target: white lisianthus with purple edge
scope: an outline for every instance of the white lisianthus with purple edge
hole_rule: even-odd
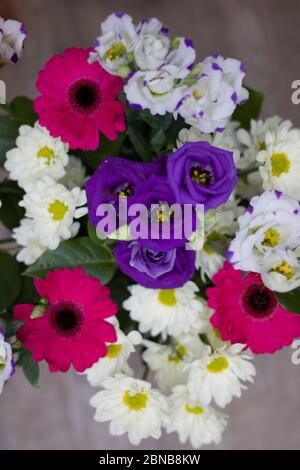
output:
[[[237,105],[243,104],[248,98],[248,91],[241,85],[246,73],[244,64],[237,60],[229,58],[225,59],[219,54],[207,57],[199,66],[200,71],[194,84],[190,87],[186,88],[185,95],[178,107],[176,111],[185,119],[186,123],[192,125],[203,132],[208,133],[224,130]]]
[[[12,376],[15,370],[14,363],[12,353],[12,349],[10,344],[6,342],[3,334],[0,329],[0,394],[2,393],[5,382]]]
[[[23,43],[27,35],[27,33],[24,25],[18,21],[9,19],[10,20],[6,20],[0,16],[0,66],[6,63],[11,63],[15,64],[19,59],[21,57],[23,49]]]

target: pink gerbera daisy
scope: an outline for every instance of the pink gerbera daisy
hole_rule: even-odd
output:
[[[89,49],[68,48],[63,55],[54,55],[39,73],[36,86],[41,95],[35,99],[34,106],[35,110],[39,116],[39,122],[48,129],[52,136],[59,137],[72,148],[80,148],[84,150],[96,150],[99,144],[99,131],[103,133],[108,139],[114,141],[117,137],[117,132],[125,131],[125,108],[123,103],[117,100],[117,96],[123,87],[123,82],[120,77],[113,76],[104,70],[98,62],[88,63]]]
[[[222,340],[234,343],[241,343],[247,345],[255,354],[272,353],[291,344],[295,338],[300,337],[300,317],[284,309],[279,303],[275,294],[264,285],[259,274],[249,273],[244,276],[242,271],[234,269],[227,261],[223,266],[214,276],[212,280],[215,286],[206,290],[208,298],[208,306],[215,310],[210,320],[212,325],[220,331]]]
[[[108,288],[103,286],[99,280],[85,274],[83,268],[59,269],[49,272],[45,280],[35,279],[34,284],[37,291],[42,298],[39,306],[28,304],[17,305],[14,309],[14,319],[25,321],[17,333],[18,339],[23,342],[25,348],[30,350],[35,361],[47,360],[50,372],[66,372],[72,364],[77,371],[82,372],[93,365],[100,357],[104,357],[107,353],[106,343],[115,342],[117,338],[114,327],[104,319],[117,314],[117,307],[110,298],[110,292]]]

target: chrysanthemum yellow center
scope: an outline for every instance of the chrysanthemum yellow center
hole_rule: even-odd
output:
[[[46,160],[46,165],[49,166],[50,166],[51,160],[53,158],[54,154],[54,150],[46,146],[43,146],[36,155],[38,159],[41,158],[42,158]]]
[[[273,248],[273,247],[277,246],[280,240],[280,236],[279,232],[275,229],[273,228],[271,228],[267,230],[264,235],[264,240],[262,241],[262,245]]]
[[[173,362],[178,363],[183,359],[187,352],[185,346],[181,345],[178,345],[175,349],[176,352],[173,354],[169,354],[168,358],[169,362]]]
[[[276,272],[281,274],[285,276],[287,280],[289,280],[293,278],[295,274],[295,272],[291,265],[290,265],[286,262],[282,262],[276,266],[271,270],[274,272]]]
[[[284,173],[288,173],[290,169],[290,162],[286,154],[284,153],[276,153],[271,156],[272,174],[275,177],[279,177]]]
[[[194,414],[203,414],[204,412],[203,408],[200,406],[191,407],[187,402],[185,405],[185,408],[186,412]]]
[[[175,295],[175,289],[166,289],[164,290],[160,290],[158,295],[158,299],[160,303],[166,306],[171,307],[175,306],[177,303]]]
[[[131,395],[131,391],[127,390],[124,394],[123,400],[125,405],[132,410],[137,411],[139,411],[143,409],[147,406],[148,399],[148,395],[144,393],[139,392],[133,395]]]
[[[108,352],[106,356],[108,358],[113,359],[119,356],[120,353],[122,349],[122,345],[120,344],[111,344],[107,346]]]
[[[52,219],[55,221],[57,221],[63,219],[65,215],[69,208],[69,207],[59,200],[58,199],[54,199],[56,200],[50,204],[48,208],[49,213],[52,215]]]
[[[226,358],[224,357],[221,357],[213,359],[206,367],[212,373],[219,373],[223,371],[229,367],[229,364]]]
[[[118,59],[125,54],[126,50],[126,47],[120,42],[114,44],[106,51],[105,56],[105,58],[112,61]]]
[[[203,250],[204,250],[206,254],[211,255],[212,255],[216,252],[210,247],[208,242],[211,240],[215,241],[220,239],[221,238],[221,234],[217,233],[219,232],[213,231],[207,238],[207,242],[205,242],[203,246]]]

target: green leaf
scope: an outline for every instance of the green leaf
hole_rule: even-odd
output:
[[[225,254],[229,246],[230,242],[230,240],[225,236],[221,236],[216,239],[212,238],[208,238],[205,244],[212,250],[217,253],[223,256],[225,256]]]
[[[143,120],[152,128],[155,129],[161,129],[165,130],[169,128],[172,124],[173,118],[172,114],[168,113],[162,116],[157,115],[153,115],[148,111],[140,111],[140,115]]]
[[[128,298],[130,294],[127,287],[133,284],[133,280],[119,272],[117,272],[111,281],[108,285],[109,289],[110,288],[112,300],[118,305],[119,309],[117,316],[117,318],[119,321],[121,329],[126,333],[130,331],[134,328],[135,324],[131,319],[128,312],[124,309],[122,305],[124,301]]]
[[[26,124],[32,126],[38,119],[38,117],[34,110],[33,105],[33,100],[30,99],[24,96],[19,96],[14,99],[8,106],[8,110],[13,120],[18,126]]]
[[[10,321],[10,322],[6,324],[5,332],[5,336],[7,337],[11,337],[15,335],[18,330],[23,324],[24,322],[20,320],[16,321]]]
[[[20,364],[23,370],[23,372],[28,381],[33,387],[38,388],[40,387],[39,382],[39,365],[33,360],[31,352],[27,350],[23,350],[20,354],[19,360],[19,364]]]
[[[15,258],[5,252],[0,252],[0,311],[4,310],[12,305],[17,297],[20,291],[21,285],[20,277],[19,266]]]
[[[3,166],[6,158],[6,152],[14,147],[15,147],[15,142],[18,135],[18,127],[16,123],[8,116],[0,116],[0,165]]]
[[[49,250],[42,255],[35,264],[31,265],[23,274],[35,277],[45,277],[48,271],[58,268],[68,268],[81,267],[85,269],[86,273],[101,280],[103,284],[107,284],[114,275],[116,268],[116,264],[110,249],[106,246],[96,246],[87,236],[67,241],[61,243],[57,249],[53,251]]]
[[[285,293],[274,292],[277,297],[280,304],[287,310],[296,314],[300,315],[300,287],[289,292]]]
[[[112,142],[108,140],[105,136],[101,135],[100,140],[100,144],[99,148],[95,151],[87,151],[77,150],[73,152],[76,156],[80,157],[83,162],[86,166],[92,170],[96,170],[103,159],[109,156],[117,156],[120,154],[121,150],[125,137],[125,133],[121,133],[123,134],[118,134],[118,138]]]
[[[22,304],[27,303],[32,304],[36,304],[39,298],[39,295],[35,289],[34,284],[34,282],[33,278],[25,276],[21,276],[21,289],[19,294],[15,302],[17,304]]]
[[[24,209],[19,206],[19,202],[22,198],[24,193],[17,185],[14,181],[5,181],[0,184],[0,198],[2,202],[2,206],[0,208],[0,221],[10,230],[16,227],[20,224],[20,220],[24,217]]]
[[[249,87],[246,87],[249,92],[249,98],[247,102],[243,105],[237,107],[232,117],[232,120],[240,122],[241,126],[246,129],[249,129],[250,125],[251,119],[258,119],[260,114],[264,98],[264,94]]]
[[[159,153],[164,146],[166,142],[166,138],[164,130],[161,128],[155,132],[150,141],[152,149],[157,153]]]
[[[138,130],[137,126],[133,125],[128,125],[127,132],[127,134],[136,152],[140,157],[143,161],[151,161],[153,156],[151,149],[149,144],[142,133]]]

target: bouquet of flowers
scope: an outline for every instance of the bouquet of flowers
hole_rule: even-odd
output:
[[[258,119],[264,95],[243,84],[247,69],[241,61],[214,54],[198,62],[192,39],[173,37],[158,19],[143,19],[136,25],[129,15],[117,11],[101,24],[101,33],[90,49],[69,48],[61,55],[54,55],[39,73],[36,84],[38,95],[34,101],[21,96],[1,106],[0,127],[0,160],[7,176],[0,186],[0,221],[12,231],[12,240],[1,241],[3,249],[0,253],[0,391],[19,365],[32,386],[39,386],[39,362],[46,361],[51,372],[67,372],[71,366],[97,390],[90,403],[95,409],[95,421],[110,423],[110,432],[117,436],[127,433],[131,443],[136,444],[148,437],[159,439],[162,431],[177,433],[180,441],[198,448],[204,444],[219,443],[228,419],[222,409],[254,380],[255,370],[252,360],[255,354],[273,353],[300,338],[300,130],[293,127],[291,122],[275,116],[264,120]],[[26,32],[24,27],[15,21],[0,19],[0,62],[15,62],[20,57]],[[141,377],[127,364],[134,353],[143,368]]]

